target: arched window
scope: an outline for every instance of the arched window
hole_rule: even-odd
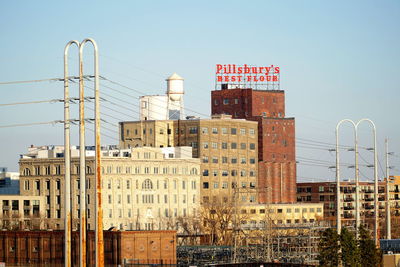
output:
[[[23,175],[26,176],[30,176],[31,173],[29,168],[25,168],[23,172]]]
[[[197,168],[192,168],[190,172],[191,175],[197,175],[198,173]]]
[[[143,183],[142,185],[142,189],[153,189],[153,185],[150,179],[146,179]]]

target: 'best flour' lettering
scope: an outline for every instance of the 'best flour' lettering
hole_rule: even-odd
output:
[[[246,64],[238,66],[235,64],[227,64],[223,65],[218,63],[216,66],[216,76],[217,82],[235,83],[248,82],[277,82],[279,78],[280,68],[273,65],[266,67],[257,67],[249,66]]]

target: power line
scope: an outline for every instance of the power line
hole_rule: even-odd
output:
[[[2,82],[0,82],[0,85],[20,84],[27,83],[47,82],[64,81],[64,78],[49,78],[45,79],[27,80],[12,81]],[[67,79],[71,81],[74,80],[78,80],[81,78],[78,76],[68,76]],[[92,75],[83,75],[83,78],[87,80],[87,79],[95,77]]]
[[[64,99],[52,99],[50,100],[33,101],[25,102],[20,102],[10,103],[6,103],[0,104],[0,106],[6,106],[23,105],[30,104],[47,103],[53,103],[64,102]]]
[[[17,127],[30,126],[39,125],[50,124],[54,125],[58,123],[62,123],[65,121],[59,120],[55,120],[53,121],[42,122],[30,123],[17,124],[5,125],[0,125],[0,128],[8,128]]]
[[[18,84],[27,83],[44,82],[49,81],[63,81],[63,79],[61,78],[49,78],[47,79],[30,80],[11,81],[5,82],[0,82],[0,86],[1,85]]]

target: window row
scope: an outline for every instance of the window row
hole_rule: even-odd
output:
[[[247,195],[243,195],[240,197],[240,201],[243,202],[255,203],[256,201],[256,197],[255,195],[245,196]],[[203,204],[205,203],[209,203],[210,201],[210,197],[208,196],[203,196]],[[214,203],[217,202],[217,197],[215,196],[213,196],[213,201]],[[228,198],[226,197],[224,197],[223,200],[224,202],[228,202]],[[210,213],[217,212],[212,210],[211,210]]]
[[[222,171],[216,170],[212,170],[211,174],[210,174],[208,169],[204,169],[202,175],[205,176],[213,176],[215,177],[219,175],[219,171],[221,174],[221,176],[229,176],[229,175],[234,177],[235,176],[248,177],[246,176],[255,177],[256,175],[256,171],[252,170],[248,171],[248,174],[246,170],[240,170],[240,172],[239,172],[236,170],[231,170],[230,172],[227,170],[220,170]]]
[[[113,217],[122,218],[126,218],[124,217],[133,218],[140,218],[140,213],[138,209],[136,213],[137,214],[133,214],[132,209],[129,208],[124,211],[123,209],[117,209],[115,213],[114,214],[113,209],[108,209],[107,219],[108,218],[115,218]],[[176,217],[181,216],[186,217],[188,214],[188,209],[184,208],[178,210],[177,208],[171,209],[165,208],[161,213],[161,209],[159,209],[159,217]],[[146,230],[150,230],[154,228],[151,226],[146,226]],[[196,210],[197,209],[193,209],[193,214],[195,214]],[[137,228],[139,223],[138,224],[137,222]],[[150,224],[152,223],[147,223]]]
[[[235,142],[227,143],[229,142],[221,142],[221,144],[214,142],[208,143],[210,142],[203,142],[202,144],[202,148],[206,149],[210,148],[215,149],[228,149],[228,147],[231,149],[238,149],[247,150],[245,149],[255,150],[256,146],[255,143],[251,143],[247,145],[246,143],[239,143],[239,144]]]
[[[159,180],[153,181],[149,179],[146,179],[140,184],[138,180],[134,180],[135,189],[150,190],[167,189],[170,187],[175,190],[177,189],[181,189],[185,190],[188,189],[197,190],[197,182],[192,180],[193,181],[182,180],[180,181],[176,180],[170,181],[166,180],[162,181]],[[122,187],[125,189],[132,189],[132,181],[128,179],[129,180],[113,179],[108,179],[106,182],[107,189],[113,189],[113,185],[117,189],[121,189]],[[102,187],[104,189],[104,183]]]
[[[237,129],[238,128],[231,128],[221,127],[223,128],[212,127],[210,131],[209,132],[209,128],[205,127],[202,127],[201,129],[201,133],[204,134],[213,133],[211,134],[216,134],[220,133],[224,134],[228,134],[228,132],[233,135],[236,135],[238,131],[240,134],[241,135],[246,135],[247,131],[249,134],[250,135],[255,135],[255,129],[251,128],[247,130],[246,128],[239,128],[239,132]],[[197,133],[197,127],[191,127],[194,128],[192,133]]]
[[[53,182],[50,180],[43,181],[45,182],[41,184],[41,180],[36,180],[32,181],[28,180],[23,180],[24,190],[28,191],[32,189],[33,190],[41,190],[41,186],[45,185],[44,186],[44,189],[51,190],[53,185],[56,190],[60,190],[61,188],[61,181],[59,180],[55,180],[57,181]]]
[[[196,204],[196,194],[191,195],[191,199],[188,199],[186,194],[182,194],[178,195],[176,194],[170,195],[166,194],[162,195],[158,194],[151,194],[135,195],[135,198],[128,193],[124,198],[121,194],[115,195],[108,194],[107,199],[108,204],[146,204],[169,204],[167,203],[176,204],[180,203],[184,204],[192,202],[191,203]],[[79,195],[78,198],[79,203]]]
[[[41,175],[60,175],[62,174],[62,170],[61,165],[52,166],[48,165],[49,166],[33,166],[33,168],[29,168],[29,167],[24,168],[21,174],[21,176]],[[90,169],[90,167],[88,166],[86,167]]]
[[[211,159],[210,160],[208,156],[203,156],[202,158],[202,162],[205,163],[210,163],[208,162],[215,163],[220,163],[218,162],[225,164],[229,163],[233,164],[237,164],[238,162],[241,164],[245,164],[247,163],[247,158],[245,157],[241,157],[240,156],[239,161],[237,157],[232,157],[229,161],[228,157],[222,156],[220,160],[219,157],[211,157]],[[250,158],[248,161],[250,164],[254,164],[256,163],[256,159],[254,158]]]
[[[122,173],[129,174],[173,174],[194,175],[198,175],[198,169],[196,168],[191,168],[190,170],[186,167],[179,168],[177,167],[152,167],[148,166],[142,167],[138,166],[130,167],[125,167],[125,170],[123,167],[119,166],[115,168],[112,166],[105,166],[107,167],[102,167],[102,173],[105,174],[114,174],[112,173],[120,174],[124,174]]]
[[[220,183],[218,182],[213,182],[212,184],[214,189],[220,189],[218,188],[227,189],[228,187],[228,182],[225,181]],[[256,187],[256,183],[254,182],[249,182],[251,183],[245,182],[241,182],[240,186],[241,188],[245,188],[249,187],[250,188],[254,188]],[[203,182],[203,187],[204,189],[208,189],[209,188],[211,183],[207,182]],[[237,187],[236,183],[232,183],[232,188],[236,188]]]
[[[211,183],[212,182],[203,182],[203,189],[209,189],[211,184],[212,184],[214,189],[218,189],[220,188],[224,189],[228,189],[229,183],[226,181],[220,183],[219,182],[215,182]],[[251,183],[245,182],[241,182],[240,186],[236,182],[231,182],[231,188],[238,188],[238,186],[239,186],[242,188],[248,188],[246,187],[252,188],[256,188],[256,183],[254,182],[249,182]]]

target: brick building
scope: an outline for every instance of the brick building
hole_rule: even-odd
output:
[[[126,263],[147,264],[176,264],[176,231],[104,231],[104,248],[105,262],[106,266],[114,266]],[[44,264],[47,266],[61,266],[64,260],[64,231],[0,231],[0,262],[4,262],[9,266],[27,266]],[[94,266],[95,262],[94,239],[94,231],[88,231],[88,266]],[[76,249],[72,250],[72,261],[74,265],[78,265],[79,257],[79,232],[72,232],[72,244]]]
[[[215,201],[219,198],[230,199],[239,188],[248,190],[248,194],[242,197],[242,202],[253,203],[257,202],[256,188],[257,184],[257,164],[258,160],[257,145],[257,122],[240,119],[233,119],[229,116],[223,115],[216,115],[209,119],[169,120],[153,120],[120,122],[120,148],[127,148],[147,146],[151,147],[188,146],[193,147],[193,158],[200,158],[201,184],[200,194],[202,203]]]
[[[332,225],[336,224],[336,182],[316,182],[314,183],[297,183],[297,201],[304,203],[323,203],[324,207],[324,219],[332,222]],[[342,205],[341,210],[342,225],[353,225],[355,221],[355,184],[351,182],[341,182],[341,201]],[[374,182],[360,182],[360,204],[361,220],[367,223],[374,223]],[[400,176],[394,176],[390,187],[391,213],[393,219],[400,216]],[[381,223],[385,220],[386,196],[386,182],[379,182],[378,191],[379,216]]]
[[[246,89],[237,88],[235,89],[228,89],[227,85],[220,90],[215,90],[211,92],[211,108],[212,114],[230,114],[234,118],[242,118],[258,122],[258,147],[259,161],[258,184],[259,188],[265,188],[265,190],[260,190],[259,201],[262,203],[268,202],[275,203],[292,203],[296,201],[296,177],[295,142],[295,118],[285,118],[285,96],[283,90],[254,90],[250,88]]]

